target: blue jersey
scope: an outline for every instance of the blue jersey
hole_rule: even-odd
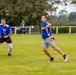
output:
[[[0,25],[0,36],[3,36],[1,37],[6,36],[12,31],[12,30],[10,26],[6,24],[6,26],[3,26],[1,23]]]
[[[42,31],[42,38],[44,38],[44,39],[53,35],[52,34],[50,27],[48,28],[47,28],[43,30]],[[48,24],[50,23],[46,21],[47,22],[43,22],[42,24],[42,27],[44,27]]]

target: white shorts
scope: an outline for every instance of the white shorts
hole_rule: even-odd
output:
[[[55,45],[54,41],[55,40],[51,39],[51,35],[50,37],[43,39],[42,40],[42,47],[44,48],[49,46],[54,47]]]

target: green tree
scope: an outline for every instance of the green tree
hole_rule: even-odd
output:
[[[76,21],[76,12],[71,12],[69,15],[69,22],[71,22],[74,21],[72,22]]]
[[[54,11],[55,12],[57,7],[53,7],[54,4],[58,4],[61,3],[60,0],[57,1],[55,0],[48,2],[46,1],[48,0],[0,0],[0,19],[2,17],[6,17],[8,21],[11,25],[19,25],[20,24],[22,19],[24,19],[27,25],[40,25],[40,19],[42,15],[47,15],[47,11]],[[65,2],[66,0],[63,1]]]
[[[59,18],[59,22],[64,22],[68,21],[68,12],[65,10],[60,10],[59,14],[60,14]]]
[[[0,7],[0,16],[2,17],[6,17],[7,19],[11,19],[12,24],[11,22],[11,24],[15,25],[19,25],[19,24],[23,18],[27,24],[30,25],[34,25],[39,24],[39,23],[41,16],[41,15],[46,14],[45,10],[48,9],[46,10],[51,10],[51,8],[49,4],[44,0],[34,0],[36,1],[32,0],[0,0],[0,4],[1,2]],[[7,11],[9,12],[6,12]]]

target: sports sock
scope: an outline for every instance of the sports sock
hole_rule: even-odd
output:
[[[8,53],[11,53],[12,49],[12,43],[8,43]]]

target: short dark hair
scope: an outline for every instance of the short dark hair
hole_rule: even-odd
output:
[[[7,21],[5,20],[7,19],[3,18],[0,20],[4,20]]]

